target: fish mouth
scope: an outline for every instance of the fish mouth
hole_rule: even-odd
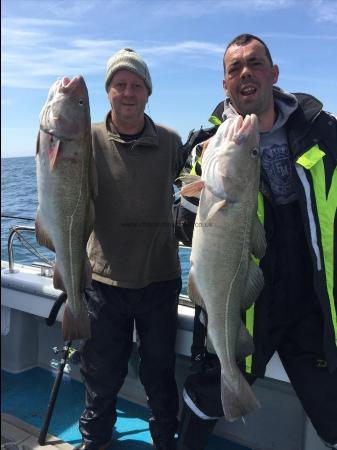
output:
[[[66,76],[61,79],[61,83],[63,87],[69,87],[74,84],[80,84],[84,82],[84,80],[82,76],[81,75],[77,75],[71,79],[68,77],[66,77]]]
[[[63,77],[61,81],[61,83],[62,87],[66,87],[71,83],[71,79],[67,77]]]
[[[86,88],[85,84],[84,79],[81,75],[78,75],[71,79],[67,77],[64,77],[60,80],[59,85],[59,92],[68,95],[76,96],[84,98],[86,97]]]

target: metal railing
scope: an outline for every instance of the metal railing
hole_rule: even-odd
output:
[[[27,231],[35,234],[35,226],[10,226],[10,232],[7,243],[8,257],[8,267],[5,273],[16,273],[20,270],[14,268],[15,263],[13,242],[15,237],[19,238],[22,245],[29,251],[43,262],[33,262],[32,265],[41,268],[41,275],[48,276],[52,276],[53,262],[40,253],[37,249],[24,238],[21,235],[21,231]]]
[[[35,234],[35,226],[16,226],[10,228],[10,234],[8,238],[7,249],[8,247],[8,269],[6,269],[6,273],[16,273],[20,270],[14,268],[15,261],[14,258],[13,242],[15,237],[18,237],[23,245],[23,240],[19,233],[22,231],[27,231]],[[32,253],[39,258],[45,262],[43,263],[32,263],[32,266],[40,267],[41,271],[41,275],[49,277],[53,275],[53,265],[51,261],[50,261],[35,249],[32,245],[26,241],[25,247]],[[194,306],[187,294],[180,294],[179,301],[181,305],[192,307]],[[179,244],[179,248],[189,249],[191,248],[180,243]],[[3,217],[14,218],[10,216],[1,215]],[[34,219],[22,218],[26,220],[32,220]],[[15,217],[15,218],[20,219],[22,217]]]
[[[18,271],[19,270],[14,269],[14,258],[13,243],[14,239],[20,231],[24,231],[35,232],[35,227],[27,226],[18,226],[16,227],[12,227],[11,230],[8,240],[7,246],[8,250],[8,261],[9,265],[8,270],[9,273],[14,273]]]

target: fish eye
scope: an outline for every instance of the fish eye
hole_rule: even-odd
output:
[[[254,157],[254,159],[258,157],[259,155],[259,151],[258,147],[253,147],[251,150],[251,155],[253,159]]]
[[[81,104],[81,107],[84,103],[84,102],[81,98],[78,102],[80,106]]]

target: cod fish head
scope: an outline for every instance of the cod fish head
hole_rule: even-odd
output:
[[[59,139],[74,140],[80,140],[84,138],[90,130],[90,114],[88,92],[85,82],[82,76],[77,76],[72,79],[65,77],[56,81],[50,88],[47,100],[40,114],[40,128],[44,131],[54,136]]]
[[[260,168],[259,133],[258,117],[254,114],[246,115],[244,119],[240,115],[232,119],[227,119],[218,129],[214,140],[209,146],[214,148],[208,148],[204,156],[213,152],[213,157],[217,159],[216,169],[213,173],[214,181],[217,191],[221,188],[227,201],[237,202],[243,194],[248,191],[256,190],[259,182]]]

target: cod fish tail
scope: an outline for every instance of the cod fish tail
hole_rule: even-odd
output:
[[[64,312],[62,323],[62,335],[64,340],[89,339],[91,336],[91,328],[90,321],[86,304],[85,294],[83,292],[82,299],[80,309],[75,317],[67,301]]]
[[[221,396],[224,415],[225,419],[232,422],[261,407],[260,403],[255,396],[250,386],[242,374],[239,371],[238,390],[234,391],[232,386],[227,381],[222,371],[221,376]]]
[[[76,303],[76,314],[73,313],[71,306],[72,302],[67,301],[65,307],[62,323],[62,335],[64,340],[87,339],[91,337],[91,330],[90,321],[88,313],[87,302],[85,293],[85,289],[90,286],[91,278],[91,268],[88,257],[85,262],[83,275],[81,292]],[[63,280],[56,262],[54,269],[54,280],[53,278],[54,288],[59,289],[66,292]]]

